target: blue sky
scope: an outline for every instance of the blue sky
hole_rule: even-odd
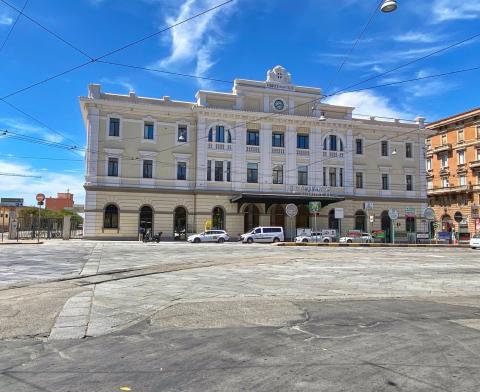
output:
[[[480,25],[480,0],[434,0],[428,1],[398,0],[399,8],[394,14],[377,14],[339,74],[336,70],[370,16],[378,0],[276,0],[237,0],[232,3],[158,36],[107,57],[108,61],[229,80],[240,78],[264,80],[267,69],[281,63],[291,72],[294,84],[322,87],[327,94],[477,33]],[[64,138],[0,102],[0,128],[64,143],[84,146],[85,132],[77,97],[86,94],[87,83],[100,82],[104,91],[124,93],[134,90],[138,95],[157,97],[167,95],[180,100],[193,100],[196,91],[201,88],[230,91],[232,85],[164,75],[105,64],[95,63],[11,97],[7,100],[69,138]],[[24,12],[93,57],[98,56],[222,2],[218,0],[80,0],[73,1],[29,0]],[[341,94],[329,99],[333,103],[357,106],[357,113],[411,119],[420,114],[432,120],[477,106],[480,70],[469,73],[365,91]],[[52,195],[70,188],[76,195],[76,202],[83,202],[83,159],[80,153],[0,138],[0,171],[38,175],[42,178],[0,177],[0,197],[23,197],[31,204],[37,191]],[[5,96],[23,87],[86,61],[86,57],[46,32],[24,17],[20,17],[0,56],[0,97]],[[480,65],[478,39],[382,77],[366,84],[385,83]],[[0,44],[6,36],[17,16],[17,12],[0,2]],[[18,8],[23,8],[26,0],[5,0]]]

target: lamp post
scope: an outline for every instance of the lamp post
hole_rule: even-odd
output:
[[[385,13],[390,13],[396,10],[398,6],[396,0],[384,0],[381,6],[381,11]]]

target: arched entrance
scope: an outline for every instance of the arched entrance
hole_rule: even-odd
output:
[[[174,211],[174,220],[173,224],[174,234],[174,240],[184,240],[186,239],[187,229],[187,210],[183,207],[177,207]]]
[[[212,211],[212,229],[223,230],[225,230],[225,215],[224,210],[220,207],[215,207]]]
[[[298,208],[298,213],[296,217],[296,228],[308,228],[310,227],[309,216],[309,210],[307,206],[305,205],[299,205]]]
[[[336,219],[335,216],[335,210],[333,209],[331,209],[328,214],[328,228],[333,230],[333,229],[337,231],[337,235],[340,236],[340,233],[338,233],[339,227],[339,219]]]
[[[252,229],[253,228],[258,226],[259,224],[259,211],[258,207],[253,204],[249,204],[245,209],[244,214],[244,233],[246,233]]]
[[[365,211],[361,210],[357,210],[354,217],[354,228],[355,230],[359,230],[363,232],[366,232],[366,215]]]
[[[142,206],[139,213],[139,229],[142,228],[146,231],[144,231],[145,234],[149,232],[153,234],[153,209],[149,206]]]
[[[284,228],[285,231],[285,211],[283,206],[279,204],[278,204],[271,207],[270,218],[270,224],[273,226],[280,226]]]
[[[387,211],[383,211],[381,214],[381,228],[384,232],[385,237],[385,241],[386,243],[390,243],[392,239],[391,236],[392,223]]]

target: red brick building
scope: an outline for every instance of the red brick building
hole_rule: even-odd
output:
[[[47,197],[45,201],[45,208],[54,211],[60,211],[65,209],[69,210],[73,209],[74,205],[73,194],[68,192],[64,193],[57,193],[57,198],[51,197]]]

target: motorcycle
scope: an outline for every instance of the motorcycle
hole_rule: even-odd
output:
[[[157,234],[153,234],[149,232],[148,231],[143,239],[143,242],[154,242],[159,243],[161,240],[162,231]]]

